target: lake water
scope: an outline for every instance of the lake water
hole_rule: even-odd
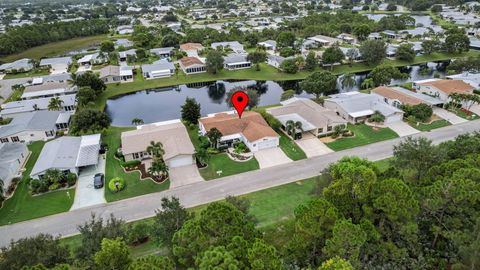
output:
[[[426,15],[409,15],[414,18],[416,22],[415,24],[417,25],[419,24],[423,24],[424,27],[431,27],[432,25],[432,19],[430,16]],[[373,20],[377,22],[379,21],[384,17],[389,15],[391,14],[365,14],[368,18]],[[393,14],[396,16],[400,16],[402,14]]]
[[[297,81],[238,81],[234,82],[230,81],[216,81],[211,82],[183,85],[172,87],[144,90],[116,97],[107,101],[106,112],[112,117],[112,125],[117,126],[131,126],[131,121],[134,117],[143,119],[145,123],[150,123],[181,118],[180,106],[183,105],[187,97],[195,98],[201,105],[201,114],[205,115],[222,111],[231,110],[225,101],[227,92],[234,88],[241,87],[254,87],[259,92],[259,106],[264,106],[276,104],[280,103],[280,97],[284,90],[294,89],[299,97],[313,97],[301,90]],[[436,71],[442,78],[445,74],[444,70],[445,66],[439,65],[435,63],[428,63],[429,71],[425,74],[419,74],[421,67],[417,66],[402,68],[402,72],[409,73],[411,78],[403,80],[394,80],[391,84],[402,84],[407,82],[433,78]],[[339,82],[338,88],[340,92],[345,92],[358,90],[363,80],[367,77],[368,73],[356,74],[357,85],[348,89],[342,89]]]

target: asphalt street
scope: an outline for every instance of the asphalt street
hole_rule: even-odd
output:
[[[391,140],[328,154],[273,167],[253,171],[209,181],[199,182],[190,185],[119,201],[76,210],[0,227],[0,246],[5,246],[13,239],[17,239],[43,233],[65,236],[73,235],[78,233],[77,227],[89,219],[92,213],[105,218],[112,214],[127,221],[137,220],[153,216],[155,210],[159,208],[161,197],[178,196],[185,207],[191,207],[223,199],[228,195],[240,195],[280,185],[315,176],[330,164],[346,156],[358,156],[374,161],[391,157],[393,153],[393,146],[398,144],[402,139],[398,138]],[[425,137],[431,140],[436,144],[453,139],[458,135],[480,130],[480,120],[475,120],[434,130],[434,131],[415,134],[411,137]]]

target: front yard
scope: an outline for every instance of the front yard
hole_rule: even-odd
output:
[[[133,128],[110,127],[103,136],[102,141],[108,145],[107,157],[105,175],[105,198],[107,202],[115,201],[146,194],[166,190],[169,188],[169,180],[160,184],[156,184],[151,179],[140,180],[140,173],[138,172],[125,173],[120,161],[116,159],[114,155],[116,150],[121,146],[121,132],[130,130]],[[108,188],[108,181],[116,177],[119,177],[125,180],[125,188],[122,190],[116,193],[111,192]]]
[[[382,141],[396,138],[399,136],[389,128],[379,128],[377,130],[365,124],[358,124],[354,125],[349,123],[347,129],[353,132],[355,136],[349,137],[336,139],[335,141],[326,143],[328,147],[335,151],[338,151],[351,148],[365,145]]]
[[[407,121],[408,124],[414,128],[418,130],[423,132],[427,131],[431,131],[431,130],[447,126],[451,125],[450,124],[447,120],[441,119],[440,120],[436,120],[430,123],[421,123],[417,125],[416,123],[409,122]]]
[[[280,147],[285,154],[292,160],[295,161],[303,159],[306,159],[307,157],[303,150],[294,142],[286,135],[280,132],[279,131],[280,139]]]
[[[31,153],[31,154],[26,164],[22,179],[18,184],[14,194],[11,198],[5,201],[2,208],[0,210],[0,225],[4,225],[32,219],[68,211],[73,203],[75,194],[75,188],[50,192],[45,194],[34,196],[30,195],[29,186],[27,182],[30,173],[45,143],[42,141],[32,143],[28,147]]]
[[[209,180],[241,173],[253,170],[259,169],[259,165],[257,161],[254,157],[250,160],[245,162],[237,162],[232,160],[224,153],[217,154],[212,154],[206,168],[199,169],[200,174],[205,180]],[[198,128],[196,126],[193,128],[187,126],[187,130],[189,134],[190,139],[196,150],[200,149],[200,144],[198,132]],[[220,174],[216,173],[221,170]]]

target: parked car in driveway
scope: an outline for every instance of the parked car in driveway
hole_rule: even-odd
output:
[[[102,188],[104,185],[104,174],[100,173],[96,173],[98,174],[95,174],[94,179],[94,188],[97,189]]]

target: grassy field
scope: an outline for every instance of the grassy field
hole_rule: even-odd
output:
[[[307,158],[306,155],[302,149],[286,135],[280,132],[280,147],[287,156],[294,161],[303,159]]]
[[[431,131],[431,130],[447,126],[451,125],[450,124],[449,122],[443,119],[439,120],[437,120],[430,123],[429,124],[421,123],[418,125],[415,123],[408,122],[409,125],[418,130],[423,131]]]
[[[354,132],[354,137],[342,138],[338,139],[334,142],[326,143],[326,145],[334,151],[338,151],[351,148],[369,144],[381,141],[392,139],[398,137],[398,136],[395,132],[388,128],[382,128],[378,130],[375,130],[371,127],[364,124],[358,124],[356,125],[348,124],[348,129]]]
[[[33,70],[28,72],[12,74],[6,74],[4,78],[2,79],[13,79],[20,78],[31,77],[40,76],[49,75],[49,70],[47,69],[35,69]]]
[[[52,192],[36,196],[32,196],[29,191],[27,180],[32,169],[44,145],[43,141],[31,143],[28,147],[31,152],[31,154],[26,164],[22,179],[19,183],[13,197],[5,201],[2,208],[0,210],[0,225],[4,225],[41,217],[58,213],[68,211],[73,203],[75,192],[74,188]]]
[[[138,172],[125,173],[120,162],[114,156],[115,151],[120,147],[121,143],[120,136],[123,131],[131,130],[133,128],[128,128],[110,127],[106,132],[102,140],[104,142],[108,145],[107,159],[105,177],[105,198],[107,202],[115,201],[146,194],[165,190],[169,188],[169,181],[159,184],[154,183],[153,181],[148,179],[140,180],[140,173]],[[124,179],[126,183],[125,189],[117,193],[111,192],[108,188],[108,181],[115,177],[119,177]]]
[[[98,36],[93,36],[77,38],[68,40],[51,43],[31,48],[23,52],[2,57],[0,61],[9,62],[24,58],[29,58],[38,60],[44,57],[54,56],[57,55],[61,55],[69,51],[84,48],[93,45],[98,44],[107,39],[107,35],[96,35]]]
[[[176,76],[165,78],[149,80],[144,80],[142,76],[135,76],[135,82],[119,84],[111,84],[107,86],[107,90],[102,93],[95,103],[96,108],[102,110],[104,109],[107,99],[119,95],[146,89],[170,86],[182,84],[220,80],[300,80],[305,78],[312,72],[303,71],[293,74],[288,74],[280,71],[273,67],[263,63],[260,71],[256,71],[255,68],[231,71],[223,70],[216,74],[203,73],[199,74],[186,75],[181,72]],[[436,53],[429,55],[417,56],[414,61],[410,62],[397,60],[391,60],[387,59],[383,62],[397,67],[401,66],[424,63],[431,61],[438,61],[451,59],[457,57],[480,56],[480,52],[470,51],[465,53],[459,54]],[[351,67],[347,65],[334,66],[333,73],[337,74],[361,72],[367,72],[376,66],[369,66],[363,63],[354,63]],[[316,71],[322,70],[317,68]]]

